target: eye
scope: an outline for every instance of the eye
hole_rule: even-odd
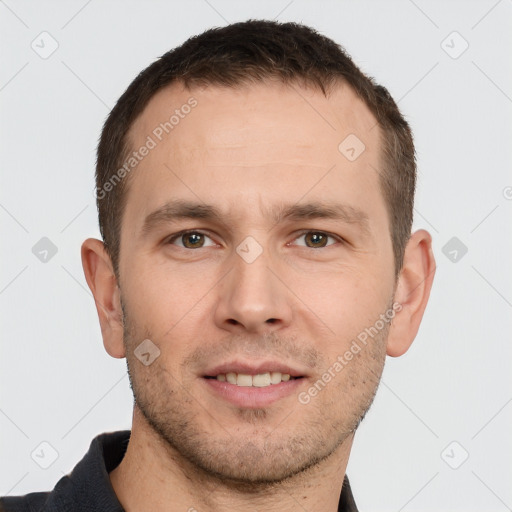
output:
[[[185,231],[172,236],[168,241],[169,244],[177,245],[177,246],[188,249],[195,249],[210,246],[214,246],[215,244],[210,237],[203,233],[199,231]],[[205,243],[208,239],[212,243]]]
[[[294,240],[304,239],[304,244],[296,244],[311,248],[322,248],[332,244],[339,240],[334,236],[324,232],[316,231],[309,231],[303,233]],[[330,238],[334,242],[328,243],[328,242]]]

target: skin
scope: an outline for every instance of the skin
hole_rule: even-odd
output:
[[[122,218],[119,283],[101,241],[89,238],[82,245],[83,270],[96,302],[105,348],[112,357],[126,357],[135,398],[131,440],[122,463],[109,475],[114,489],[126,511],[141,510],[297,510],[298,504],[310,511],[336,511],[355,430],[374,398],[386,355],[398,356],[406,352],[416,335],[429,296],[435,269],[430,236],[424,229],[413,233],[407,245],[401,273],[395,278],[389,219],[375,169],[380,169],[380,133],[372,113],[348,86],[340,84],[327,99],[320,91],[270,82],[233,89],[215,87],[186,89],[175,83],[155,95],[129,133],[134,148],[138,148],[159,124],[193,96],[198,104],[143,160],[129,178],[126,209]],[[300,370],[304,375],[294,392],[264,407],[239,407],[211,392],[203,377],[208,368],[235,358],[244,361],[278,360]],[[325,218],[275,221],[268,212],[284,203],[294,205],[312,202],[339,203],[361,212],[367,219],[367,230],[357,223]],[[350,347],[357,335],[372,325],[396,302],[402,309],[305,405],[298,400],[299,393],[308,390]],[[217,206],[222,219],[180,219],[162,223],[143,236],[142,229],[146,216],[173,198]],[[337,148],[348,134],[354,134],[365,143],[365,151],[352,163]],[[151,339],[161,355],[146,367],[133,353],[144,339]],[[250,235],[264,251],[250,264],[235,249]],[[199,230],[197,249],[183,246],[184,238],[169,239],[182,230]]]

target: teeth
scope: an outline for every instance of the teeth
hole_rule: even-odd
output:
[[[279,372],[271,372],[270,376],[271,382],[271,384],[277,384],[281,382],[282,378],[282,374]]]
[[[243,387],[265,387],[289,381],[291,377],[289,374],[283,374],[279,372],[268,372],[252,376],[247,374],[237,373],[230,372],[226,374],[220,374],[216,376],[216,380],[223,382],[227,381],[228,383]]]
[[[263,374],[259,374],[252,377],[252,386],[257,387],[265,387],[270,385],[271,383],[270,373],[265,373]]]
[[[241,386],[245,387],[252,386],[253,382],[252,383],[253,380],[251,375],[243,374],[239,374],[237,375],[236,384],[237,386]]]

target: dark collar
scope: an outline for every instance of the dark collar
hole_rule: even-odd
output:
[[[109,472],[119,465],[125,454],[130,436],[130,430],[99,434],[94,438],[86,455],[75,467],[69,476],[63,477],[57,484],[54,490],[49,496],[47,503],[48,510],[58,512],[62,511],[93,512],[99,511],[112,512],[125,512],[116,495],[110,481]]]
[[[126,430],[101,434],[94,438],[86,455],[75,467],[71,473],[60,479],[52,492],[39,492],[17,497],[7,497],[0,500],[0,511],[11,512],[22,512],[30,510],[40,509],[46,512],[68,512],[72,510],[76,512],[124,512],[111,484],[109,476],[109,472],[119,465],[125,454],[130,437],[130,431]],[[338,512],[358,512],[353,498],[348,478],[345,476],[339,503]]]

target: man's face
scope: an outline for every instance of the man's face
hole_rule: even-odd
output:
[[[391,307],[395,283],[389,221],[378,178],[380,137],[373,115],[349,87],[340,85],[328,100],[319,92],[276,84],[263,84],[237,89],[211,87],[187,91],[177,84],[158,92],[131,130],[132,148],[140,148],[150,137],[157,143],[131,174],[122,224],[120,260],[120,287],[125,319],[125,348],[137,407],[170,449],[198,467],[221,477],[249,481],[277,481],[291,476],[351,444],[353,432],[372,401],[384,363],[387,324],[347,359],[344,355],[360,333],[369,328]],[[161,353],[149,366],[142,363],[133,352],[145,338],[157,347]],[[197,101],[168,133],[154,130],[192,97]],[[362,146],[355,145],[354,135],[364,143],[366,149],[354,160]],[[147,216],[168,204],[167,214]],[[198,207],[184,208],[184,202]],[[309,390],[317,383],[316,393]]]

